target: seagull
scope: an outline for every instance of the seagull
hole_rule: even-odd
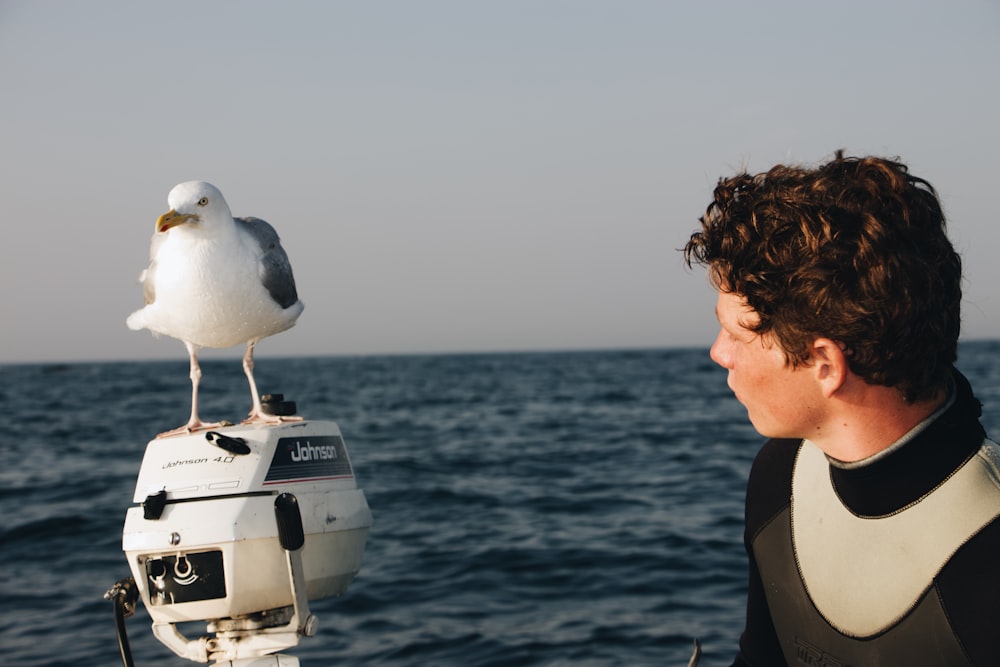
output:
[[[183,426],[157,435],[163,437],[218,427],[220,423],[203,423],[198,414],[198,388],[202,375],[197,356],[202,348],[223,348],[246,344],[243,365],[252,396],[252,408],[244,423],[276,423],[290,419],[264,413],[253,375],[253,350],[260,339],[292,328],[305,306],[299,299],[289,260],[272,225],[257,218],[234,218],[221,192],[211,184],[197,180],[177,184],[168,195],[169,210],[158,218],[150,247],[150,263],[140,276],[146,305],[129,316],[125,322],[131,330],[149,329],[154,335],[166,335],[183,341],[189,354],[192,401],[190,420]]]

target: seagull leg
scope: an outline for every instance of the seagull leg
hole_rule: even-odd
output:
[[[253,375],[254,364],[253,359],[253,350],[258,341],[255,339],[248,341],[246,351],[243,360],[243,368],[249,383],[252,400],[252,407],[247,419],[241,423],[246,424],[253,424],[257,423],[270,424],[277,424],[290,421],[301,421],[302,417],[294,416],[280,416],[268,414],[263,410],[258,390]]]
[[[205,423],[200,420],[198,412],[198,390],[202,374],[197,356],[201,346],[185,342],[189,354],[190,364],[190,377],[192,385],[192,400],[191,415],[188,422],[183,426],[158,434],[157,438],[169,437],[175,435],[188,434],[200,429],[215,428],[219,427],[222,423]]]

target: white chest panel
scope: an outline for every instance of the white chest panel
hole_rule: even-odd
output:
[[[805,440],[796,460],[792,484],[792,537],[800,574],[810,596],[820,613],[836,628],[849,636],[866,637],[881,631],[904,616],[928,588],[945,563],[965,541],[1000,514],[1000,447],[987,439],[980,451],[930,494],[893,515],[875,518],[858,517],[842,504],[830,480],[829,463],[820,448]]]

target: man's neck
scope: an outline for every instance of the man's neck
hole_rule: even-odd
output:
[[[887,449],[939,409],[948,400],[948,393],[943,391],[932,399],[909,403],[898,390],[887,387],[867,384],[859,378],[853,376],[831,400],[827,417],[810,439],[829,457],[847,463],[857,462],[871,457]]]

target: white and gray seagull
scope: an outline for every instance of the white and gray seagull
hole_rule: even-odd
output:
[[[259,340],[291,328],[305,307],[298,297],[290,263],[273,227],[258,218],[234,218],[221,192],[208,182],[190,181],[175,186],[168,195],[169,211],[158,218],[150,249],[150,264],[140,277],[146,306],[128,316],[126,324],[132,330],[144,329],[181,340],[189,352],[192,401],[190,420],[185,425],[158,435],[162,437],[219,426],[201,421],[198,411],[198,389],[201,376],[198,354],[203,347],[224,348],[246,343],[243,367],[250,386],[253,406],[245,423],[273,423],[289,419],[267,414],[263,411],[253,374],[253,350]]]

